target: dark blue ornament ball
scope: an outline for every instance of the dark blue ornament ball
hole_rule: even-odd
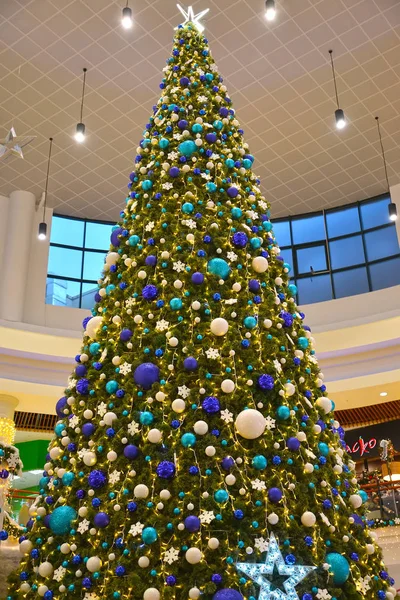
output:
[[[57,415],[59,418],[63,418],[65,416],[63,411],[64,409],[67,405],[67,398],[68,397],[64,396],[57,401],[56,406],[56,411]]]
[[[187,530],[192,533],[200,530],[201,524],[200,520],[197,516],[191,515],[185,519],[184,523]]]
[[[136,384],[146,390],[149,390],[155,382],[159,381],[160,375],[160,371],[158,367],[154,364],[149,362],[150,363],[143,363],[136,368],[134,372],[134,380]]]
[[[105,473],[103,471],[99,470],[93,470],[88,476],[88,480],[89,486],[93,488],[94,489],[99,489],[105,486],[107,482],[107,477]]]
[[[186,357],[183,363],[185,370],[189,371],[193,371],[197,370],[198,366],[198,364],[197,360],[193,357]]]
[[[158,464],[158,465],[156,469],[156,472],[159,478],[164,479],[172,479],[175,475],[176,469],[174,463],[173,463],[169,461],[163,461]]]
[[[268,496],[269,500],[273,503],[279,503],[283,495],[281,490],[279,488],[273,487],[274,488],[270,488],[268,492]]]
[[[217,593],[213,596],[212,600],[243,600],[243,596],[238,591],[231,588],[225,588],[215,592]]]
[[[248,241],[248,238],[246,234],[242,232],[237,232],[233,234],[232,242],[233,240],[233,245],[238,248],[243,248],[247,245]]]
[[[124,456],[130,460],[134,460],[139,457],[140,452],[137,446],[130,444],[124,447]]]
[[[144,287],[142,291],[142,295],[144,299],[148,301],[152,301],[154,299],[158,296],[158,290],[156,286],[154,285],[149,284]]]
[[[272,390],[274,386],[274,380],[272,376],[267,374],[264,374],[259,376],[258,381],[258,387],[263,390],[266,391]]]
[[[118,227],[112,231],[112,232],[110,240],[111,240],[111,244],[115,247],[119,247],[121,242],[120,243],[120,239],[118,237],[122,232],[122,228]]]
[[[219,401],[216,397],[210,396],[208,396],[203,400],[202,405],[203,410],[208,414],[215,414],[219,412],[220,410],[220,405]]]
[[[109,516],[105,513],[104,512],[100,512],[95,515],[95,516],[93,521],[95,526],[100,528],[104,528],[109,524],[110,520]]]

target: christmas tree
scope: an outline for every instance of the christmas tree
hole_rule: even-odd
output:
[[[284,263],[271,226],[269,204],[260,191],[260,182],[252,171],[253,161],[229,97],[194,15],[178,29],[160,88],[161,96],[140,142],[120,223],[114,229],[92,317],[84,320],[84,343],[64,396],[57,404],[58,421],[40,487],[40,496],[26,534],[21,539],[22,565],[10,583],[8,600],[24,598],[64,599],[203,600],[326,600],[393,599],[395,590],[382,562],[381,553],[363,519],[363,500],[353,472],[354,465],[344,451],[342,436],[314,354],[313,339],[295,303],[296,287],[290,283],[290,266]]]

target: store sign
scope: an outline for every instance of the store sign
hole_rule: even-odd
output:
[[[347,451],[354,460],[378,458],[381,452],[380,441],[390,439],[393,443],[395,450],[400,450],[400,419],[398,420],[346,431],[345,434],[345,440],[347,447]]]

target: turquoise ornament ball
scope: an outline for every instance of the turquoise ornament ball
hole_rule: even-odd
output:
[[[159,141],[159,147],[162,149],[164,149],[168,147],[169,145],[169,140],[165,138],[161,138]]]
[[[156,529],[152,527],[147,527],[143,529],[142,534],[142,539],[145,544],[149,545],[157,541],[158,537]]]
[[[358,493],[361,498],[364,504],[368,499],[368,494],[364,491],[366,490],[359,490],[359,492]]]
[[[192,127],[192,132],[195,133],[201,133],[203,130],[203,126],[199,123],[194,123]]]
[[[67,486],[72,484],[72,483],[75,478],[75,474],[71,472],[66,472],[62,477],[62,483]]]
[[[262,225],[264,230],[268,232],[270,232],[272,229],[272,223],[269,221],[264,221]]]
[[[218,131],[223,129],[223,125],[222,121],[218,120],[215,120],[213,124],[213,127]]]
[[[211,182],[207,182],[206,184],[206,188],[208,192],[213,193],[217,190],[217,187],[215,183]]]
[[[182,308],[182,300],[179,298],[174,298],[170,300],[170,303],[169,303],[172,310],[178,310]]]
[[[90,343],[89,350],[92,355],[97,355],[100,349],[100,344],[96,342],[95,342],[91,344]]]
[[[51,530],[54,534],[59,535],[67,534],[69,531],[71,526],[71,522],[76,519],[77,515],[76,511],[71,507],[66,505],[67,506],[61,506],[55,509],[51,514],[49,518],[49,526]]]
[[[252,161],[248,159],[244,159],[243,162],[243,167],[246,169],[250,169],[252,166]]]
[[[261,246],[261,239],[259,238],[253,238],[250,240],[250,244],[253,249],[259,249]]]
[[[290,410],[288,406],[282,405],[280,406],[279,406],[276,412],[277,416],[280,420],[287,420],[290,416]]]
[[[144,180],[141,185],[141,186],[144,191],[148,191],[152,189],[153,185],[153,182],[150,180]]]
[[[212,274],[215,275],[224,280],[228,278],[230,274],[231,269],[229,265],[224,259],[218,258],[213,258],[208,262],[207,267],[207,271]]]
[[[55,426],[54,430],[55,434],[59,437],[63,436],[62,435],[62,433],[65,429],[65,425],[63,423],[59,423]]]
[[[291,266],[290,264],[285,262],[284,264],[283,262],[283,267],[285,270],[286,268],[289,273],[291,270]]]
[[[140,241],[140,237],[137,235],[133,235],[131,236],[130,236],[128,241],[130,246],[136,247],[137,245]]]
[[[262,455],[258,455],[253,458],[252,463],[253,467],[258,470],[264,470],[267,466],[267,460],[265,456]]]
[[[326,443],[322,442],[318,443],[318,448],[321,455],[326,457],[327,456],[329,455],[329,447]]]
[[[192,140],[187,140],[179,144],[178,148],[180,153],[185,156],[188,157],[192,156],[196,151],[197,147],[194,141]]]
[[[225,503],[228,500],[229,496],[229,495],[227,491],[223,489],[219,489],[221,490],[217,490],[214,494],[214,498],[217,503],[221,504]]]
[[[185,214],[190,214],[192,213],[194,209],[194,205],[193,204],[189,202],[185,202],[182,207],[182,212]]]
[[[257,325],[257,320],[256,318],[252,316],[249,316],[245,318],[243,322],[244,326],[248,329],[254,329]]]
[[[116,392],[118,388],[118,382],[114,380],[111,380],[107,382],[106,386],[106,390],[108,394],[112,394]]]
[[[328,554],[327,555],[325,560],[329,565],[330,567],[329,571],[333,573],[333,584],[337,586],[343,585],[347,580],[349,576],[350,572],[350,568],[349,563],[345,557],[338,553],[333,552]]]
[[[295,296],[296,295],[298,290],[296,285],[292,284],[289,284],[287,290],[288,288],[288,292],[291,296]]]
[[[194,434],[190,433],[186,433],[182,435],[181,439],[181,443],[185,448],[189,448],[194,446],[196,442],[196,437]]]
[[[229,168],[233,168],[235,165],[235,161],[232,159],[228,158],[225,162],[226,166]]]
[[[232,218],[237,219],[239,219],[242,215],[243,214],[241,209],[239,207],[235,207],[231,209],[231,214]]]
[[[153,423],[154,419],[154,417],[152,413],[148,411],[144,411],[140,413],[139,420],[142,425],[150,425]]]
[[[303,350],[308,348],[309,344],[309,340],[305,337],[299,337],[298,340],[298,346],[303,349]]]

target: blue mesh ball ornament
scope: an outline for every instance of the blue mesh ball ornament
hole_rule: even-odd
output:
[[[105,473],[102,471],[97,469],[92,471],[91,471],[88,476],[88,483],[91,488],[95,489],[99,489],[105,486],[107,482],[107,477]]]
[[[154,285],[149,284],[144,287],[142,291],[142,295],[145,300],[150,301],[154,300],[158,295],[158,290],[156,286]]]
[[[247,235],[243,232],[235,232],[232,239],[233,245],[237,248],[243,248],[247,245],[248,241],[248,239]]]
[[[163,461],[158,464],[158,465],[156,469],[156,472],[159,478],[168,480],[173,478],[175,475],[176,469],[175,464],[169,461]]]
[[[259,376],[257,383],[258,386],[261,390],[266,391],[272,390],[274,387],[274,380],[272,376],[267,374],[263,374]]]
[[[238,591],[231,588],[225,588],[216,592],[212,598],[212,600],[243,600],[243,596]]]
[[[220,403],[218,399],[218,398],[212,396],[208,396],[203,400],[202,405],[202,407],[205,412],[210,415],[218,413],[220,410]]]

